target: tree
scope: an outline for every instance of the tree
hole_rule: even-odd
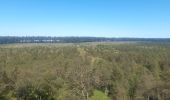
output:
[[[108,95],[104,95],[106,94],[98,90],[94,90],[93,95],[93,96],[88,99],[91,100],[108,100],[110,99],[106,96]]]

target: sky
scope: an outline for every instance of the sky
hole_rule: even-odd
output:
[[[128,37],[149,38],[170,38],[170,0],[0,0],[0,36],[81,36],[104,37]]]

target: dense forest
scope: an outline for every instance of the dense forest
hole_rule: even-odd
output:
[[[170,43],[164,41],[164,43],[160,42],[144,42],[138,41],[115,42],[91,42],[87,41],[87,43],[42,43],[34,44],[36,43],[16,44],[1,44],[0,47],[0,100],[170,100]],[[11,39],[7,42],[0,37],[0,43],[16,43]],[[20,41],[21,39],[13,37],[5,37],[16,39],[15,41]]]
[[[170,42],[170,38],[113,38],[97,37],[54,37],[48,36],[50,37],[40,36],[32,36],[32,37],[30,36],[26,37],[26,36],[21,37],[15,36],[0,36],[0,44],[18,43],[73,43],[88,42],[104,42],[119,41],[141,41],[156,42]]]

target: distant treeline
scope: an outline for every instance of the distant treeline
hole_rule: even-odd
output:
[[[97,37],[50,37],[40,36],[32,37],[34,36],[25,37],[9,36],[0,36],[0,44],[16,43],[72,43],[87,42],[104,42],[119,41],[142,41],[157,42],[170,42],[170,38],[113,38]]]

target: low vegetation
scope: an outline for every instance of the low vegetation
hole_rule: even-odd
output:
[[[6,44],[0,45],[0,100],[170,100],[170,43],[150,42],[103,42],[99,43],[85,43],[51,44]]]

